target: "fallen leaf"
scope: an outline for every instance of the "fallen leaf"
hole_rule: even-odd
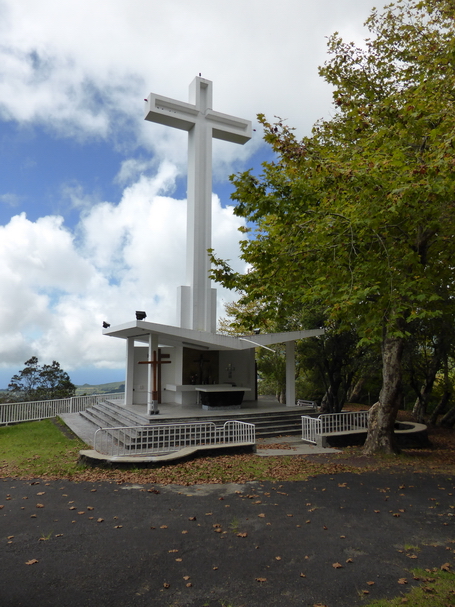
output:
[[[343,567],[340,563],[336,562],[337,563],[334,563],[333,562],[332,567],[336,569],[340,568],[344,568]]]
[[[362,593],[366,595],[370,593],[369,592],[368,590],[362,590]]]
[[[177,553],[178,551],[178,549],[172,549],[167,552],[171,553]]]
[[[174,560],[177,562],[182,562],[183,560],[183,559],[179,557]]]
[[[346,561],[346,563],[353,563],[353,559],[352,558],[348,558]]]
[[[305,578],[306,578],[306,575],[304,573],[300,573],[300,577]]]
[[[170,584],[168,583],[163,583],[163,587],[167,589],[170,588]]]
[[[117,525],[113,527],[116,529],[122,528],[122,525]]]
[[[196,517],[194,516],[190,517],[187,519],[190,521],[196,521]]]
[[[103,518],[98,518],[97,521],[97,523],[101,523],[105,521],[104,520]]]
[[[267,578],[258,577],[254,579],[258,582],[266,582],[267,580]]]
[[[281,556],[277,556],[276,555],[275,560],[279,560],[277,561],[281,560],[282,557]]]
[[[398,581],[399,584],[404,585],[408,583],[407,579],[405,578],[400,578]]]
[[[186,585],[186,587],[192,587],[192,583],[190,582],[189,581]]]
[[[160,529],[167,529],[168,528],[167,525],[162,525],[161,524]]]
[[[439,568],[443,571],[449,572],[451,567],[450,563],[445,563]]]
[[[248,534],[245,532],[241,532],[243,533],[238,533],[237,536],[238,537],[244,538],[247,537]]]
[[[183,575],[183,579],[186,581],[187,581],[191,578],[190,577],[189,575],[185,575],[184,577]]]
[[[188,534],[188,531],[186,530],[184,530],[180,533],[184,534]]]
[[[258,517],[263,518],[266,516],[264,513],[260,513],[259,515],[258,513]]]
[[[367,585],[371,586],[375,584],[375,582],[373,581],[369,581],[368,580]]]
[[[28,565],[32,565],[35,564],[39,562],[37,559],[32,559],[28,561],[24,564]]]
[[[44,508],[44,505],[39,503],[37,503],[36,506],[36,508]]]

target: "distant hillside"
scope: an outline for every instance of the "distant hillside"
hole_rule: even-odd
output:
[[[113,382],[109,383],[95,385],[85,384],[76,386],[76,396],[111,393],[120,392],[124,392],[124,382]]]

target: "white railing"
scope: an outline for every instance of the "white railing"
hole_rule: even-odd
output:
[[[369,411],[357,411],[355,412],[348,412],[329,414],[324,414],[320,415],[316,418],[307,416],[302,416],[302,441],[317,443],[317,436],[340,433],[350,431],[366,431],[368,427],[368,421]]]
[[[114,457],[171,453],[187,447],[208,446],[219,446],[233,444],[255,444],[255,428],[254,424],[237,421],[228,421],[222,426],[217,427],[213,422],[170,424],[158,424],[146,426],[117,427],[113,428],[100,428],[95,432],[94,441],[94,448],[97,452]]]
[[[107,400],[119,400],[124,401],[124,393],[112,393],[110,394],[105,394],[75,397],[42,401],[34,401],[15,403],[4,403],[0,404],[0,425],[6,425],[12,423],[40,420],[57,416],[66,413],[75,413],[86,409],[100,402]]]

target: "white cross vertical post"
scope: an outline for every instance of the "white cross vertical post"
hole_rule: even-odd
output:
[[[210,265],[207,250],[211,248],[211,205],[212,183],[212,137],[244,145],[251,137],[251,121],[212,111],[212,82],[197,76],[190,85],[189,103],[182,102],[151,93],[146,102],[145,120],[188,131],[188,175],[187,198],[188,202],[187,235],[186,286],[180,288],[180,327],[215,332],[216,328],[216,299],[213,295],[209,279]]]

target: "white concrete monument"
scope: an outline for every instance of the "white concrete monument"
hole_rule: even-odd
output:
[[[186,279],[187,285],[179,288],[178,317],[179,327],[214,333],[216,329],[216,292],[211,286],[209,277],[210,263],[207,250],[211,248],[212,151],[212,138],[243,144],[250,140],[252,128],[250,121],[213,111],[212,106],[212,82],[197,76],[190,85],[189,104],[151,93],[146,101],[145,120],[188,131],[187,240]]]
[[[157,414],[160,400],[182,406],[194,406],[201,400],[215,407],[223,406],[234,397],[251,401],[256,400],[256,386],[255,347],[267,347],[280,343],[286,343],[287,405],[295,406],[295,356],[293,341],[324,333],[322,329],[273,334],[254,335],[254,341],[247,336],[225,336],[216,333],[216,291],[211,288],[209,276],[210,266],[207,250],[211,247],[212,149],[212,137],[244,145],[251,137],[252,126],[249,121],[212,111],[212,82],[197,76],[190,86],[190,102],[186,103],[153,94],[146,101],[146,120],[187,131],[189,144],[188,175],[188,200],[186,285],[179,289],[179,327],[166,326],[148,322],[142,317],[118,326],[103,328],[103,334],[126,340],[125,405],[147,405],[147,413],[151,416]]]

